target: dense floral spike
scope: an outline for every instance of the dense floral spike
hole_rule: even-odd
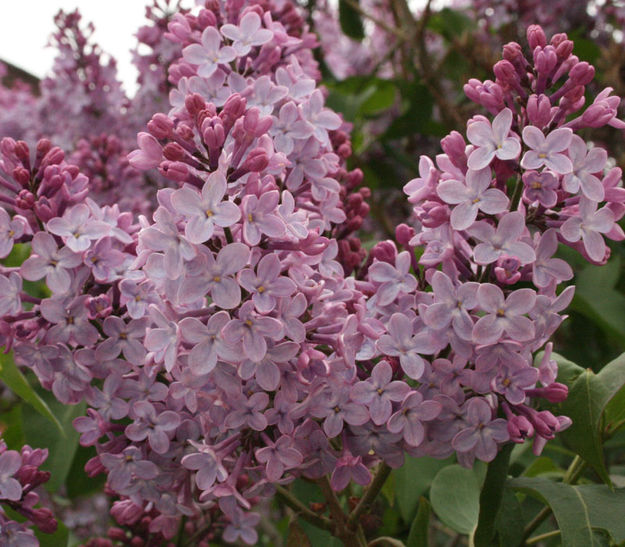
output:
[[[604,264],[610,254],[603,237],[621,241],[625,236],[617,222],[625,213],[623,192],[611,194],[607,188],[620,187],[621,169],[608,167],[606,151],[590,147],[574,131],[607,124],[622,128],[625,123],[615,118],[618,98],[611,102],[601,118],[591,116],[593,104],[583,111],[584,86],[593,78],[593,67],[575,58],[565,34],[555,35],[549,45],[540,26],[527,29],[534,65],[525,58],[518,43],[504,47],[504,59],[495,65],[496,82],[471,80],[464,88],[469,98],[489,109],[494,119],[476,116],[467,123],[468,145],[456,131],[441,141],[446,153],[436,157],[436,165],[427,157],[420,158],[420,177],[407,183],[404,189],[414,207],[415,231],[399,226],[397,237],[409,257],[421,246],[425,251],[411,264],[416,275],[410,284],[395,279],[393,292],[388,299],[385,282],[394,268],[380,255],[369,268],[368,278],[372,285],[369,309],[387,328],[375,344],[378,355],[398,357],[404,373],[420,382],[416,392],[443,405],[441,412],[419,427],[419,436],[403,437],[413,453],[444,456],[455,450],[461,463],[469,465],[476,458],[491,462],[502,442],[534,439],[534,453],[539,454],[547,440],[570,424],[570,419],[531,409],[532,397],[564,398],[567,390],[556,382],[548,352],[539,367],[534,369],[532,353],[542,348],[565,317],[560,315],[573,296],[572,286],[557,294],[558,285],[574,276],[570,266],[555,256],[558,242],[578,249],[591,263]],[[392,432],[403,430],[397,413],[387,423]],[[607,101],[611,89],[606,89],[599,100]]]

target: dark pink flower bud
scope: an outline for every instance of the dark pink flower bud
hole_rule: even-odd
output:
[[[580,86],[584,86],[591,82],[595,74],[595,70],[593,66],[588,63],[586,61],[577,63],[571,70],[570,73],[570,78],[575,84]]]
[[[534,429],[531,423],[523,416],[511,415],[508,420],[507,427],[511,440],[516,443],[523,443],[526,438],[533,436],[534,432]]]
[[[166,160],[161,163],[159,167],[159,171],[166,177],[173,181],[180,183],[186,182],[188,178],[189,172],[188,168],[184,163],[180,162],[172,162]]]
[[[261,148],[256,148],[251,150],[248,156],[243,164],[242,169],[253,172],[260,172],[266,168],[269,163],[269,159],[265,150]]]
[[[388,240],[377,243],[371,250],[371,256],[379,261],[388,263],[394,266],[397,253],[397,249],[393,241]]]
[[[414,229],[406,224],[402,223],[397,226],[395,230],[395,236],[397,241],[400,245],[407,246],[409,245],[409,241],[413,238],[416,233]]]
[[[467,157],[465,151],[466,143],[462,135],[458,131],[453,131],[441,140],[441,145],[443,150],[447,155],[452,163],[461,170],[465,171],[467,167]]]
[[[202,29],[212,25],[213,27],[217,26],[217,20],[215,14],[210,10],[206,9],[202,9],[198,15],[197,20],[199,25]]]
[[[123,529],[115,527],[111,527],[107,532],[107,536],[112,540],[116,541],[120,541],[124,543],[127,541],[127,537],[126,533]]]
[[[22,141],[17,141],[15,147],[14,152],[18,159],[26,166],[28,166],[30,162],[30,153],[29,148],[26,142]]]
[[[52,147],[50,140],[43,138],[45,139],[41,139],[37,142],[36,149],[36,157],[39,159],[43,158],[49,151]]]
[[[499,82],[509,85],[516,80],[518,80],[518,75],[512,63],[504,59],[504,60],[499,61],[493,66],[493,70],[496,77]]]
[[[27,186],[30,181],[30,172],[22,166],[17,166],[12,173],[13,178],[22,186]]]
[[[570,40],[564,40],[556,46],[556,54],[561,61],[566,60],[571,54],[573,50],[574,43]],[[553,44],[553,38],[552,41]]]
[[[53,147],[44,157],[41,163],[40,170],[44,169],[49,166],[54,165],[58,165],[64,160],[65,156],[64,152],[58,147]]]
[[[541,26],[537,25],[530,25],[528,28],[526,33],[529,46],[532,50],[538,47],[544,48],[547,44],[546,36]]]
[[[35,197],[32,193],[27,190],[21,190],[18,195],[16,199],[16,204],[18,208],[27,210],[32,208],[35,202]]]
[[[58,524],[50,510],[46,508],[40,508],[34,509],[30,517],[33,522],[42,532],[51,534],[57,530]]]
[[[156,113],[152,118],[147,125],[148,131],[157,139],[163,139],[170,138],[172,134],[173,126],[173,122],[167,115],[160,113]]]
[[[163,149],[163,155],[167,160],[174,161],[181,161],[185,159],[187,155],[184,149],[179,144],[174,142],[169,142],[171,143],[167,143]]]
[[[185,107],[191,116],[195,116],[206,107],[206,103],[202,96],[196,93],[189,95],[185,98]]]
[[[550,75],[557,64],[558,60],[555,50],[552,46],[547,46],[543,49],[538,49],[534,50],[534,63],[537,72],[544,75]]]
[[[534,94],[528,98],[527,109],[527,114],[531,124],[539,128],[542,128],[548,125],[551,120],[551,104],[549,98],[542,94],[538,96]]]

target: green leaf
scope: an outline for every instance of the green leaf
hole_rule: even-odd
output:
[[[393,82],[387,80],[377,79],[372,82],[373,92],[365,99],[360,107],[360,112],[366,116],[372,116],[380,113],[388,109],[394,105],[397,97],[397,90]]]
[[[459,37],[465,31],[472,29],[475,25],[474,21],[466,15],[460,11],[447,8],[443,8],[437,13],[433,13],[428,21],[427,27],[434,32],[438,33],[450,41]]]
[[[394,506],[395,496],[395,476],[391,473],[387,479],[382,487],[381,492],[385,499],[386,499],[390,506]]]
[[[2,431],[2,438],[6,443],[8,448],[12,450],[20,450],[24,443],[25,445],[22,424],[22,402],[13,406],[10,411],[1,413],[0,416],[0,431]]]
[[[474,545],[477,547],[491,547],[496,536],[496,522],[500,509],[506,479],[508,475],[509,462],[513,446],[511,443],[502,448],[493,461],[488,464],[487,472],[479,499],[479,517],[477,526],[473,538]]]
[[[411,523],[416,515],[420,497],[427,492],[433,479],[440,470],[452,463],[452,459],[440,460],[428,457],[416,458],[406,456],[404,465],[400,468],[394,470],[392,474],[395,479],[395,491],[397,506],[404,522]]]
[[[58,521],[58,529],[52,534],[47,534],[39,530],[35,527],[34,529],[36,537],[39,539],[40,547],[63,547],[68,546],[69,530],[62,522]]]
[[[572,420],[573,424],[559,435],[563,442],[583,458],[586,462],[592,466],[606,484],[610,485],[611,483],[604,461],[603,442],[604,429],[603,424],[604,414],[610,402],[625,388],[625,353],[602,368],[596,375],[591,369],[584,369],[554,353],[551,357],[558,362],[558,380],[569,387],[569,397],[563,402],[554,406],[558,414],[569,416]]]
[[[339,21],[343,32],[346,36],[359,41],[363,39],[365,35],[363,22],[359,13],[354,7],[344,0],[339,0]]]
[[[30,385],[25,377],[16,366],[11,352],[7,354],[0,354],[0,379],[18,396],[30,405],[42,416],[54,424],[63,435],[63,429],[59,421],[46,403],[36,392]]]
[[[580,313],[601,327],[606,334],[611,335],[614,342],[625,348],[625,295],[616,290],[615,286],[620,276],[621,270],[620,256],[616,255],[604,266],[587,265],[576,278],[576,293],[570,308]]]
[[[65,405],[57,401],[51,393],[46,392],[41,395],[58,418],[62,428],[63,434],[59,435],[57,431],[49,426],[48,421],[25,405],[23,410],[24,416],[23,425],[25,440],[28,444],[34,447],[45,448],[49,449],[49,456],[41,468],[51,472],[51,478],[46,484],[46,488],[51,492],[56,492],[65,482],[72,464],[78,446],[79,434],[74,429],[72,423],[73,419],[84,414],[86,406],[84,401],[76,405]]]
[[[570,485],[539,478],[518,478],[507,481],[510,487],[538,498],[550,506],[556,519],[562,535],[562,545],[569,547],[590,547],[598,545],[597,540],[593,535],[593,530],[601,530],[608,534],[617,543],[625,542],[625,489],[617,489],[613,491],[604,485]]]
[[[503,496],[496,522],[496,527],[498,539],[498,545],[502,547],[507,547],[519,545],[522,539],[526,522],[522,506],[513,490],[507,487],[503,490]]]
[[[444,468],[437,474],[432,483],[430,491],[430,500],[434,511],[443,523],[458,532],[465,534],[471,534],[478,522],[479,510],[480,488],[478,479],[472,470],[454,464]]]
[[[406,547],[428,547],[429,543],[428,531],[431,507],[426,498],[420,497],[417,514],[412,523],[406,545]]]
[[[89,477],[84,470],[85,465],[89,460],[97,455],[97,453],[94,447],[83,447],[79,445],[74,456],[71,467],[68,473],[65,483],[67,495],[70,499],[88,495],[96,491],[101,491],[106,481],[106,474],[100,474],[95,477]]]

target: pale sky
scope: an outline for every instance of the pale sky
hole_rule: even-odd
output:
[[[102,49],[117,60],[119,78],[124,84],[125,89],[133,95],[135,88],[136,71],[131,63],[130,51],[136,44],[135,32],[145,23],[145,6],[151,0],[0,0],[0,57],[41,78],[51,69],[55,53],[54,49],[46,46],[49,37],[54,30],[53,17],[59,10],[72,11],[78,7],[82,15],[82,21],[86,23],[90,21],[95,25],[95,39]],[[192,0],[184,4],[192,5]]]
[[[135,33],[145,22],[145,6],[152,0],[0,0],[0,58],[5,60],[39,77],[46,75],[52,66],[55,53],[54,49],[46,46],[49,37],[54,30],[53,16],[60,10],[71,11],[78,7],[82,15],[82,21],[86,23],[90,21],[95,25],[95,39],[103,51],[111,55],[117,60],[118,76],[131,96],[136,90],[136,71],[131,62],[130,50],[136,45]],[[425,4],[425,0],[411,0],[411,6],[421,6]],[[183,6],[190,7],[194,5],[193,0],[182,1]],[[434,4],[444,4],[450,0],[439,0]]]

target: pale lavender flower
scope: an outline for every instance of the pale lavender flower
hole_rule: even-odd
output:
[[[267,343],[265,337],[269,338],[276,341],[281,339],[284,334],[284,329],[281,321],[274,318],[258,315],[253,312],[254,302],[248,301],[243,304],[239,311],[237,319],[232,319],[223,329],[223,335],[226,342],[231,345],[236,344],[241,341],[243,352],[250,360],[258,362],[262,360],[267,351]]]
[[[215,27],[209,26],[202,32],[201,39],[201,44],[191,44],[183,49],[183,57],[186,62],[199,66],[197,72],[200,77],[209,79],[218,68],[220,64],[226,64],[236,59],[237,53],[233,47],[229,46],[222,46],[222,38]]]
[[[26,224],[25,220],[20,216],[16,215],[12,220],[4,208],[0,207],[0,258],[4,258],[9,255],[14,245],[14,241],[18,239],[23,235]]]
[[[499,418],[492,420],[492,411],[487,402],[480,398],[474,397],[467,402],[465,408],[465,420],[467,426],[455,435],[452,441],[452,446],[460,452],[467,452],[473,454],[482,461],[491,462],[495,457],[498,450],[498,443],[503,443],[509,439],[506,420]]]
[[[241,205],[241,209],[243,213],[243,235],[245,242],[252,246],[259,245],[262,233],[272,238],[280,238],[284,236],[286,232],[286,228],[284,223],[280,217],[276,215],[280,194],[276,189],[268,192],[263,193],[259,199],[256,195],[250,195],[244,196]]]
[[[224,309],[232,309],[239,305],[241,297],[240,287],[233,275],[245,267],[249,260],[250,250],[245,244],[236,242],[227,245],[220,250],[216,258],[210,250],[204,247],[200,248],[197,257],[188,265],[187,274],[183,282],[181,292],[181,299],[185,302],[191,302],[205,296],[207,291],[216,305]]]
[[[178,324],[165,316],[156,305],[152,304],[148,307],[151,320],[157,325],[157,328],[152,328],[148,330],[145,336],[144,344],[148,351],[153,352],[154,361],[158,363],[163,362],[167,371],[170,372],[176,361],[176,355],[180,336]]]
[[[84,262],[91,270],[96,281],[100,283],[110,283],[118,278],[116,270],[120,268],[126,259],[126,254],[113,247],[113,239],[109,237],[100,240],[90,249],[85,253]]]
[[[519,369],[505,367],[499,371],[496,377],[491,380],[491,386],[494,391],[503,395],[511,404],[518,405],[523,403],[526,397],[525,390],[529,389],[535,386],[539,374],[537,369],[532,367],[526,367]]]
[[[403,401],[400,409],[390,417],[387,427],[391,433],[403,433],[403,437],[407,444],[417,447],[423,442],[425,435],[425,429],[423,423],[434,419],[442,412],[442,407],[439,402],[432,400],[423,400],[423,396],[418,392],[412,392],[407,395]]]
[[[324,107],[324,100],[323,95],[319,89],[316,89],[307,100],[302,102],[300,107],[303,119],[310,123],[314,130],[313,135],[321,144],[329,145],[328,130],[336,130],[341,126],[342,122],[340,117],[333,111]]]
[[[280,109],[277,117],[273,116],[273,122],[272,126],[269,130],[269,134],[274,138],[274,145],[277,151],[289,155],[293,150],[295,140],[299,140],[306,139],[313,134],[314,129],[310,123],[302,119],[296,104],[294,101],[287,101]]]
[[[381,425],[385,423],[391,415],[392,411],[392,402],[399,402],[403,400],[411,389],[405,382],[399,381],[392,381],[392,369],[387,361],[380,361],[374,368],[369,379],[356,383],[351,390],[351,396],[354,401],[368,406],[371,419],[375,425]]]
[[[577,135],[573,135],[569,148],[569,152],[573,165],[573,171],[565,175],[562,181],[562,187],[568,192],[575,194],[581,189],[582,193],[590,200],[598,202],[603,201],[604,197],[604,189],[602,183],[594,174],[602,172],[607,163],[607,154],[606,150],[600,147],[595,147],[589,150],[585,141]]]
[[[82,400],[83,396],[92,377],[90,371],[85,367],[76,362],[71,352],[64,346],[59,346],[59,350],[58,354],[52,361],[54,369],[54,379],[52,385],[52,392],[59,401],[65,404],[74,404]]]
[[[508,255],[518,258],[522,265],[535,261],[535,253],[531,246],[518,240],[523,234],[526,228],[524,216],[519,212],[509,212],[501,218],[496,229],[486,221],[479,221],[473,224],[468,230],[469,234],[480,241],[474,249],[474,256],[476,263],[484,265],[494,262],[503,255]]]
[[[205,491],[210,489],[216,481],[222,482],[226,480],[228,474],[219,457],[212,448],[204,443],[199,443],[192,441],[188,441],[199,451],[185,455],[181,461],[182,466],[188,469],[196,471],[195,482],[199,489]]]
[[[91,240],[98,239],[108,234],[110,230],[110,226],[104,222],[95,220],[90,217],[90,208],[85,204],[78,204],[66,211],[62,217],[56,217],[47,222],[47,227],[50,232],[61,237],[68,248],[75,252],[81,252],[87,250],[91,244]]]
[[[22,485],[13,477],[20,468],[22,464],[22,460],[20,454],[14,450],[8,450],[0,454],[0,499],[12,501],[19,501],[22,496]]]
[[[10,272],[8,276],[0,275],[0,316],[11,315],[18,314],[22,309],[21,299],[20,294],[22,290],[22,277],[16,272]]]
[[[131,412],[131,416],[134,421],[125,428],[125,434],[131,441],[140,442],[147,438],[150,447],[158,454],[163,454],[168,451],[170,443],[170,436],[180,424],[181,418],[175,411],[166,410],[157,414],[156,410],[152,404],[144,400],[134,402]]]
[[[535,250],[536,254],[536,260],[533,265],[532,274],[532,281],[537,287],[544,288],[555,282],[556,284],[572,279],[574,273],[568,263],[561,259],[557,258],[552,258],[558,248],[557,233],[556,229],[550,229],[543,233]]]
[[[256,268],[256,274],[250,269],[246,269],[239,273],[238,278],[240,285],[252,295],[252,300],[258,312],[263,313],[269,313],[276,307],[276,298],[291,296],[296,289],[296,285],[290,278],[281,275],[282,266],[278,257],[274,254],[270,254],[263,257],[259,262]]]
[[[471,340],[472,335],[473,321],[468,312],[477,306],[477,297],[478,283],[468,282],[455,287],[447,275],[437,270],[433,276],[431,282],[435,298],[434,303],[428,306],[423,316],[423,320],[426,325],[435,330],[441,330],[446,328],[451,324],[457,335],[464,340]]]
[[[391,316],[388,325],[388,334],[382,335],[375,345],[379,351],[386,355],[399,357],[401,367],[410,378],[417,380],[425,373],[426,363],[419,354],[432,354],[439,349],[438,344],[429,333],[425,332],[414,335],[414,320],[401,313],[396,313]]]
[[[583,196],[580,198],[578,215],[571,216],[564,222],[560,229],[560,233],[565,240],[573,243],[582,239],[584,247],[589,257],[593,260],[599,262],[604,259],[606,248],[605,242],[601,234],[606,234],[614,227],[614,213],[607,206],[597,211],[598,203]]]
[[[456,180],[446,180],[437,185],[437,192],[440,198],[447,203],[455,205],[451,213],[450,219],[452,227],[457,230],[466,230],[475,220],[479,211],[489,214],[497,214],[506,210],[509,203],[507,196],[500,190],[490,187],[492,180],[490,168],[486,168],[478,171],[469,170],[466,175],[465,184]]]
[[[75,298],[69,298],[55,297],[43,300],[40,305],[41,314],[45,320],[55,325],[47,331],[46,340],[50,343],[69,343],[73,345],[86,347],[94,345],[99,337],[98,331],[89,321],[85,304],[88,295],[82,295]]]
[[[262,518],[258,513],[250,512],[245,512],[236,507],[234,515],[228,515],[230,520],[223,533],[223,539],[229,543],[235,543],[239,538],[245,543],[249,545],[255,545],[258,541],[258,535],[256,528]]]
[[[556,205],[558,198],[557,191],[559,187],[559,182],[557,177],[552,173],[546,170],[540,173],[535,170],[524,172],[522,179],[525,187],[524,194],[525,199],[530,203],[537,201],[545,208],[550,208]]]
[[[300,349],[300,346],[296,343],[287,341],[267,348],[267,352],[261,361],[257,362],[247,359],[243,360],[240,365],[238,371],[239,375],[244,381],[254,377],[260,387],[266,391],[274,391],[278,388],[281,378],[281,368],[285,368],[284,364],[294,358]]]
[[[253,46],[260,46],[270,41],[273,37],[273,32],[267,29],[261,29],[261,17],[255,12],[249,11],[242,17],[238,26],[231,24],[225,24],[219,29],[223,35],[233,41],[233,47],[237,55],[241,57],[248,54]]]
[[[154,462],[145,459],[141,450],[135,446],[128,446],[119,454],[113,454],[105,452],[101,453],[99,457],[103,465],[108,471],[108,476],[107,478],[109,487],[116,491],[119,491],[125,488],[130,484],[133,477],[137,477],[144,480],[154,479],[158,474],[159,470],[157,466]]]
[[[121,294],[120,303],[126,306],[129,316],[133,319],[139,319],[145,316],[149,303],[157,303],[157,297],[153,285],[148,282],[138,283],[131,279],[123,279],[120,283],[120,290]]]
[[[271,481],[276,482],[281,478],[286,470],[297,467],[303,463],[303,455],[294,447],[293,438],[282,434],[275,443],[269,440],[265,440],[265,447],[255,450],[255,456],[257,461],[265,464],[266,477]]]
[[[164,253],[164,275],[169,279],[176,279],[184,273],[184,264],[195,256],[196,252],[191,243],[180,234],[178,228],[169,212],[164,207],[159,207],[154,214],[155,224],[141,231],[139,238],[141,244],[151,250]]]
[[[148,324],[147,318],[132,320],[127,324],[121,318],[114,316],[110,316],[105,319],[103,326],[103,330],[107,337],[98,347],[96,351],[97,356],[106,360],[118,357],[123,352],[124,358],[135,365],[141,365],[145,356],[146,351],[142,343]]]
[[[369,269],[369,278],[373,281],[381,283],[376,292],[376,303],[381,306],[385,306],[393,302],[400,293],[410,293],[416,288],[417,282],[414,276],[409,273],[411,266],[411,260],[409,251],[403,251],[396,256],[394,268],[389,262],[377,261],[372,264]]]
[[[330,483],[333,490],[339,492],[346,488],[350,481],[354,481],[357,484],[364,486],[368,485],[372,479],[371,473],[367,467],[362,461],[362,456],[353,456],[347,448],[344,448],[342,455],[337,461],[336,465],[331,477]]]
[[[90,406],[97,408],[102,417],[106,420],[114,419],[119,420],[127,416],[129,409],[129,403],[119,396],[118,392],[123,382],[122,377],[119,373],[113,373],[106,378],[101,390],[91,385],[86,397]]]
[[[139,149],[133,151],[128,154],[128,161],[132,166],[141,171],[151,169],[158,166],[163,157],[162,152],[162,148],[154,136],[148,133],[140,132],[137,137]]]
[[[262,412],[267,406],[269,402],[269,398],[267,394],[263,392],[258,392],[253,394],[248,398],[243,395],[232,401],[232,407],[225,419],[223,425],[229,429],[238,429],[245,425],[257,431],[263,431],[267,426],[267,418]]]
[[[185,318],[180,322],[179,326],[181,334],[183,340],[194,345],[189,355],[188,363],[192,371],[195,375],[200,375],[207,374],[212,371],[216,364],[219,356],[224,354],[223,340],[220,332],[230,319],[229,314],[225,311],[220,311],[211,315],[206,325],[196,318]]]
[[[567,128],[560,128],[553,131],[545,137],[542,131],[534,126],[526,126],[523,130],[522,136],[524,141],[531,149],[526,152],[521,161],[521,166],[525,169],[538,169],[544,166],[559,174],[566,174],[572,172],[573,165],[569,157],[562,153],[568,149],[573,135],[571,129]]]
[[[288,232],[298,240],[307,238],[309,232],[307,227],[308,221],[306,213],[300,209],[296,209],[295,201],[292,195],[287,189],[282,192],[282,203],[278,207],[278,212],[280,217],[284,222]]]
[[[469,122],[467,129],[467,138],[476,147],[468,157],[468,168],[475,170],[479,170],[488,166],[496,156],[499,160],[509,160],[517,158],[521,150],[521,146],[518,138],[515,134],[509,136],[513,118],[512,110],[505,108],[493,119],[492,126],[485,119]]]
[[[222,173],[217,171],[212,173],[204,184],[200,193],[190,185],[186,185],[172,194],[171,201],[173,206],[187,221],[185,228],[185,236],[188,241],[197,244],[203,243],[212,237],[215,225],[223,227],[230,227],[239,220],[241,213],[238,207],[230,201],[222,201],[227,189],[226,180]]]
[[[530,289],[518,289],[505,298],[501,289],[495,285],[486,282],[479,287],[477,294],[479,308],[487,314],[478,320],[473,329],[473,341],[478,344],[488,344],[496,342],[504,332],[514,340],[521,342],[531,340],[535,333],[534,326],[531,320],[523,315],[533,310],[536,299],[536,293]]]
[[[352,400],[349,394],[349,390],[342,386],[334,385],[327,386],[319,393],[312,397],[312,401],[309,410],[310,414],[318,418],[324,418],[323,429],[327,436],[331,438],[338,436],[344,428],[344,421],[351,425],[358,426],[362,425],[369,421],[370,416],[365,406]]]
[[[49,233],[39,232],[34,235],[31,245],[33,253],[21,266],[20,272],[24,279],[31,281],[37,281],[45,276],[47,285],[53,293],[61,294],[66,292],[69,288],[73,277],[68,270],[82,264],[82,258],[80,254],[76,254],[66,247],[59,250],[53,237]]]
[[[261,115],[266,116],[273,113],[275,105],[280,102],[288,95],[288,88],[279,85],[275,85],[267,75],[263,75],[256,79],[253,84],[244,95],[247,99],[248,106],[253,106],[259,109]],[[278,151],[288,154],[288,152]]]

